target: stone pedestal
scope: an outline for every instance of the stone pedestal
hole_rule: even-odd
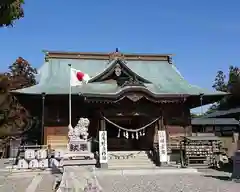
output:
[[[66,152],[63,158],[63,166],[81,165],[94,165],[96,164],[96,160],[94,159],[94,155],[90,150],[91,145],[89,143],[91,142],[84,141],[80,141],[76,144],[77,143],[70,143],[70,147],[69,145],[70,150]]]
[[[88,132],[89,120],[85,118],[80,118],[76,127],[72,128],[70,125],[68,134],[69,138],[68,149],[65,154],[63,158],[63,166],[67,166],[80,165],[78,166],[85,165],[94,165],[96,164],[96,160],[94,159],[94,155],[91,151],[91,145],[90,141],[87,140],[88,134]]]

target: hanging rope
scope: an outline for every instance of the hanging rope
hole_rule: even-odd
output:
[[[137,129],[131,129],[125,128],[121,126],[118,125],[110,120],[104,116],[102,115],[103,118],[109,123],[122,130],[128,132],[139,132],[145,129],[160,119],[162,117],[159,117],[149,123],[144,126]]]

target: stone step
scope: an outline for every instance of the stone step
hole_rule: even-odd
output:
[[[133,155],[140,156],[144,155],[144,156],[148,154],[144,152],[145,153],[135,153],[127,152],[123,153],[115,152],[108,152],[109,154],[118,155]]]
[[[75,166],[82,165],[94,165],[96,164],[96,160],[94,159],[84,160],[80,160],[76,159],[75,161],[75,159],[71,160],[65,160],[64,158],[63,162],[63,166],[72,166],[77,165]]]
[[[154,163],[150,160],[149,159],[145,160],[133,160],[129,161],[125,160],[109,160],[108,163],[111,164],[152,164]]]
[[[148,155],[146,154],[127,154],[129,153],[122,154],[112,153],[108,153],[108,158],[111,159],[109,158],[114,158],[119,159],[117,158],[122,159],[128,159],[143,158],[148,158]]]
[[[130,152],[126,151],[118,151],[114,152],[108,152],[109,155],[113,154],[111,155],[122,156],[128,156],[126,155],[133,156],[147,156],[147,154],[144,150],[144,152],[134,152],[128,151]]]
[[[107,151],[110,153],[115,153],[124,154],[128,153],[135,154],[142,154],[142,153],[146,154],[148,152],[146,151]]]
[[[149,163],[138,163],[134,164],[120,163],[117,164],[113,163],[108,163],[108,165],[117,166],[139,166],[144,165],[149,166],[147,165],[151,166],[155,164]]]
[[[125,157],[120,158],[112,156],[108,156],[110,160],[111,159],[118,159],[125,160],[129,160],[134,159],[132,160],[137,159],[149,159],[149,157],[147,156],[142,156],[130,157],[126,158],[128,157],[123,158]]]
[[[142,157],[128,158],[119,158],[109,157],[108,160],[116,160],[129,161],[143,160],[149,160],[149,158],[147,157]]]
[[[112,160],[108,160],[108,162],[117,163],[133,163],[142,162],[151,163],[153,162],[149,159],[141,159],[143,160],[139,159],[133,159],[129,160],[125,159],[124,160],[118,159],[110,159]]]
[[[143,167],[141,166],[146,167],[152,167],[156,165],[152,164],[148,164],[144,163],[140,164],[113,164],[109,163],[108,166],[115,167],[113,166],[120,167]]]
[[[115,169],[130,168],[154,168],[157,167],[153,164],[149,164],[137,165],[113,165],[109,164],[108,167],[110,169]]]
[[[92,159],[94,158],[94,154],[90,152],[85,151],[83,152],[68,152],[64,154],[64,158],[66,159],[69,158],[74,159],[75,157],[75,159],[79,158]]]
[[[152,168],[156,167],[154,163],[149,159],[146,151],[110,151],[108,155],[108,166],[110,169],[129,168]]]

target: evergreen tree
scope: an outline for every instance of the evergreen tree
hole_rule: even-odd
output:
[[[213,85],[213,88],[218,91],[228,92],[232,94],[230,95],[225,97],[219,102],[211,107],[210,108],[208,112],[211,111],[224,109],[224,110],[239,106],[240,106],[240,68],[236,66],[230,66],[229,69],[229,71],[227,75],[225,75],[223,71],[218,71],[216,76],[215,81]]]
[[[17,20],[23,17],[24,17],[24,12],[22,7],[24,3],[24,0],[0,0],[0,27],[7,26],[12,26],[15,20]]]

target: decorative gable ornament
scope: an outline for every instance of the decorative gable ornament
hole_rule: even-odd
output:
[[[121,87],[130,86],[144,86],[145,88],[144,84],[135,77],[131,77],[121,85],[123,86]]]
[[[122,74],[122,70],[120,65],[118,63],[115,68],[115,75],[118,77]]]
[[[118,51],[118,49],[116,49],[116,51],[112,53],[109,54],[109,62],[113,61],[114,60],[119,59],[123,61],[125,61],[125,58],[123,54]]]
[[[134,102],[136,102],[142,99],[144,97],[140,95],[132,94],[134,95],[128,95],[127,98]]]

